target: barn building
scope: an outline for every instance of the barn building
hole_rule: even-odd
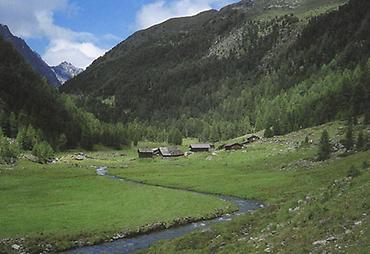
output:
[[[138,151],[139,158],[153,158],[154,154],[154,150],[156,149],[146,148],[139,148]]]
[[[225,150],[238,150],[242,149],[243,145],[239,143],[235,143],[231,144],[227,144],[224,146]]]

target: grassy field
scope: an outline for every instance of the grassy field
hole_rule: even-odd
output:
[[[344,138],[345,128],[343,122],[336,122],[267,140],[251,145],[245,151],[227,152],[223,151],[212,154],[194,154],[185,159],[169,160],[148,160],[127,163],[125,168],[114,168],[112,172],[123,177],[148,183],[214,193],[219,193],[261,200],[267,204],[268,208],[246,216],[227,224],[217,225],[208,232],[199,232],[171,241],[156,245],[150,249],[148,253],[200,253],[253,253],[257,252],[302,253],[321,253],[325,250],[334,253],[368,253],[370,249],[369,243],[370,178],[369,168],[370,162],[370,152],[363,152],[341,156],[343,151],[334,154],[330,160],[323,162],[316,162],[317,144],[323,129],[328,129],[333,144]],[[360,175],[354,178],[348,176],[350,167],[358,169]],[[313,144],[305,146],[300,145],[307,135]],[[360,125],[356,129],[362,129],[365,127]]]
[[[300,144],[307,134],[311,140],[317,142],[324,126],[305,130],[282,137],[267,140],[248,146],[246,150],[234,152],[222,151],[211,154],[194,154],[185,159],[165,160],[160,159],[132,161],[125,164],[125,168],[113,168],[109,172],[123,177],[148,183],[220,194],[225,194],[271,202],[277,202],[289,199],[298,194],[304,195],[309,189],[324,186],[330,182],[334,176],[338,177],[345,174],[345,168],[341,171],[333,169],[332,174],[322,172],[320,168],[329,162],[316,162],[315,158],[318,147],[314,144],[302,147]],[[326,126],[333,138],[340,139],[343,135],[340,123],[334,123]]]
[[[346,130],[344,122],[334,122],[328,124],[257,142],[240,151],[221,151],[193,154],[187,157],[172,159],[137,159],[136,148],[117,151],[107,149],[94,152],[87,152],[87,159],[80,161],[74,160],[75,151],[58,155],[59,162],[52,165],[42,165],[23,160],[14,167],[0,167],[0,201],[2,205],[0,212],[0,238],[15,238],[26,237],[24,244],[36,253],[50,242],[55,250],[70,247],[74,240],[83,239],[82,243],[92,243],[109,239],[116,233],[136,230],[144,225],[159,222],[167,222],[169,226],[177,218],[189,217],[198,218],[214,214],[229,205],[215,198],[183,191],[116,181],[95,175],[96,166],[107,166],[110,174],[145,183],[196,191],[230,195],[263,201],[268,207],[249,215],[241,216],[231,222],[215,225],[209,231],[193,233],[177,239],[153,245],[146,253],[247,253],[263,252],[296,253],[320,253],[327,251],[334,253],[369,253],[370,193],[370,152],[345,153],[340,151],[332,155],[330,160],[321,163],[316,160],[319,139],[323,129],[328,129],[332,143],[338,143],[344,136]],[[356,168],[359,174],[354,177],[348,177],[350,167]],[[153,147],[166,144],[141,143],[139,147]],[[369,126],[356,125],[355,138],[360,129],[370,130]],[[187,149],[188,144],[196,141],[187,139],[182,148]],[[301,144],[307,135],[311,144]],[[242,137],[232,140],[240,141]]]
[[[147,251],[142,253],[203,253],[365,253],[369,253],[370,244],[370,174],[369,169],[362,169],[363,160],[370,162],[369,152],[356,154],[339,160],[334,160],[317,168],[323,177],[331,180],[325,184],[319,184],[309,181],[303,186],[306,192],[291,193],[291,198],[284,201],[270,203],[268,207],[249,215],[242,216],[231,222],[218,225],[205,232],[196,232],[174,240],[161,243],[153,246]],[[350,164],[361,170],[361,175],[354,178],[346,178],[346,172]],[[264,184],[266,188],[270,189],[269,185]],[[285,189],[291,189],[288,184]],[[302,178],[306,178],[303,172]]]
[[[43,165],[25,161],[21,161],[16,167],[1,167],[0,172],[0,238],[14,238],[27,236],[33,241],[53,241],[59,248],[70,247],[70,240],[77,240],[82,237],[87,239],[91,242],[102,240],[116,233],[135,230],[139,227],[150,223],[163,222],[171,224],[174,219],[187,217],[200,218],[204,216],[210,216],[220,210],[225,208],[228,204],[216,198],[192,193],[121,182],[104,177],[97,176],[94,168],[85,168],[67,164]]]

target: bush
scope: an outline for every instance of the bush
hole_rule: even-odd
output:
[[[6,138],[2,136],[2,133],[0,133],[0,162],[8,164],[12,164],[15,163],[19,156],[20,152],[20,150],[16,142],[8,142],[10,141]]]
[[[35,146],[39,139],[39,135],[40,136],[34,128],[30,125],[26,128],[21,128],[17,136],[17,141],[21,149],[26,150],[32,151],[33,147]]]
[[[367,161],[363,161],[362,165],[362,169],[366,170],[369,169],[370,166],[368,162]]]
[[[360,170],[354,167],[354,166],[350,166],[352,167],[347,171],[347,176],[350,177],[356,177],[360,175],[361,174]]]
[[[51,159],[54,154],[54,152],[52,148],[48,143],[44,141],[45,142],[38,143],[33,147],[32,154],[37,157],[39,162],[41,163],[45,163],[50,159]]]
[[[306,144],[310,143],[309,142],[309,138],[310,137],[306,136],[304,142]]]

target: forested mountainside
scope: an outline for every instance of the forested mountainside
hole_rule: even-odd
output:
[[[24,40],[20,38],[13,35],[9,30],[8,26],[0,24],[0,37],[7,41],[11,43],[16,50],[23,56],[26,62],[32,66],[33,70],[42,76],[45,77],[50,84],[57,87],[61,85],[56,75],[49,65],[44,62],[41,57],[28,46]]]
[[[156,128],[177,128],[186,136],[192,136],[213,141],[230,138],[255,129],[269,128],[275,134],[283,134],[293,130],[368,111],[370,39],[370,2],[365,0],[338,1],[330,0],[283,0],[269,1],[258,0],[240,2],[217,11],[207,11],[191,17],[173,19],[134,34],[97,60],[84,72],[65,84],[63,92],[80,95],[80,104],[100,118],[111,121],[133,122],[140,126],[151,126],[141,129],[140,134],[149,139],[158,138]]]
[[[39,139],[46,140],[55,148],[75,147],[80,145],[86,148],[91,148],[94,143],[102,143],[107,145],[118,146],[122,144],[128,144],[127,135],[127,130],[121,125],[115,126],[101,122],[92,115],[76,107],[72,99],[61,95],[56,89],[51,86],[42,78],[32,70],[31,66],[26,63],[23,58],[12,45],[4,40],[0,36],[0,130],[0,137],[4,133],[7,137],[15,138],[20,135],[26,133],[31,136],[30,139]]]

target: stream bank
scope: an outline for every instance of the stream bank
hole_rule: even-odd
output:
[[[202,220],[195,222],[189,222],[185,224],[169,228],[159,227],[155,230],[150,231],[142,234],[130,236],[126,236],[122,239],[118,239],[114,241],[90,246],[82,247],[63,252],[63,254],[96,254],[100,253],[123,254],[132,253],[141,249],[145,249],[157,242],[163,240],[168,240],[182,236],[195,230],[206,230],[210,225],[226,221],[231,221],[233,218],[264,207],[262,203],[256,201],[248,200],[230,196],[205,193],[188,190],[182,190],[205,195],[213,195],[224,201],[233,203],[239,208],[236,212],[229,214],[221,215],[215,218]],[[124,182],[154,186],[162,188],[167,188],[167,187],[149,184],[139,182],[134,180],[124,179],[116,176],[112,176],[108,174],[107,168],[101,167],[96,170],[98,175],[110,177],[115,180],[118,180]],[[168,189],[174,189],[181,190],[183,189],[168,187]]]

